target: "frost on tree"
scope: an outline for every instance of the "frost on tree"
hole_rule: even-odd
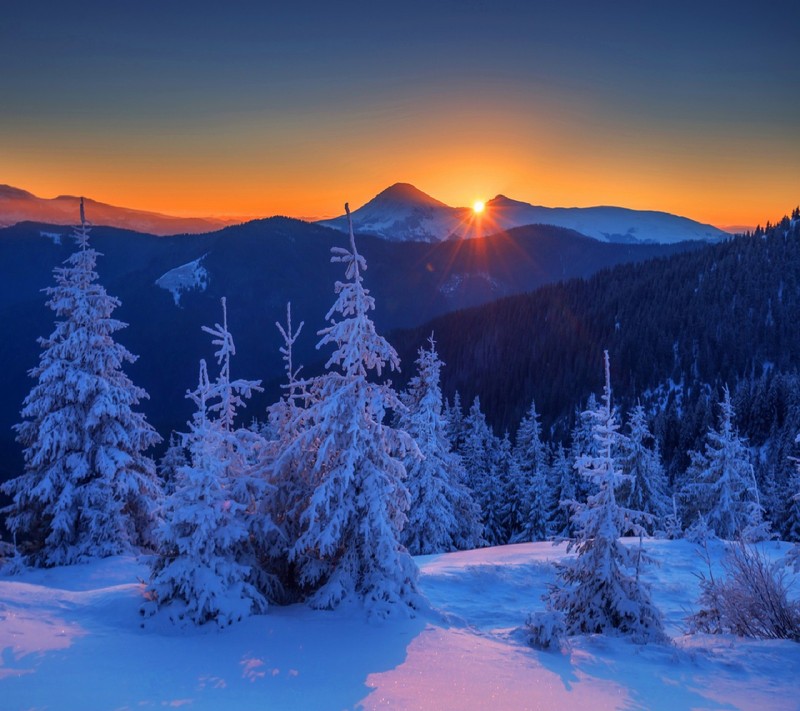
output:
[[[233,337],[228,327],[226,301],[222,298],[223,322],[202,329],[212,337],[219,373],[213,382],[209,379],[205,360],[201,361],[198,388],[186,395],[196,404],[196,412],[181,442],[189,454],[189,462],[176,472],[174,488],[165,505],[164,520],[159,529],[159,554],[155,559],[149,594],[152,599],[146,613],[165,607],[172,621],[202,624],[213,621],[222,626],[241,619],[251,612],[265,610],[268,598],[277,596],[277,582],[265,564],[277,531],[266,509],[273,488],[261,475],[259,464],[263,440],[256,432],[236,425],[238,411],[259,387],[261,382],[231,378],[231,359],[235,352]]]
[[[448,425],[442,413],[442,395],[440,387],[440,373],[442,365],[432,335],[429,340],[430,349],[420,348],[417,362],[417,375],[411,379],[407,390],[401,398],[406,407],[399,415],[399,427],[413,437],[423,458],[413,454],[405,458],[410,504],[403,540],[412,555],[426,554],[478,547],[481,532],[480,511],[464,481],[466,475],[460,457],[453,452],[446,434]]]
[[[735,415],[727,386],[720,407],[719,429],[708,430],[704,452],[691,452],[692,462],[686,476],[687,482],[682,493],[692,506],[698,510],[704,525],[718,537],[729,540],[741,537],[748,541],[762,540],[769,535],[768,524],[764,519],[754,472],[746,444],[739,436],[734,425]]]
[[[161,439],[135,407],[148,394],[133,384],[121,368],[136,358],[112,336],[126,325],[111,316],[121,302],[106,293],[95,270],[98,253],[89,244],[89,228],[81,204],[81,224],[73,233],[79,249],[54,271],[56,285],[47,289],[49,307],[59,316],[51,336],[38,340],[43,350],[38,365],[29,372],[38,381],[25,399],[21,413],[23,421],[15,427],[18,441],[24,446],[25,473],[1,486],[4,493],[13,499],[5,509],[7,526],[35,565],[48,566],[78,563],[93,557],[119,554],[150,543],[154,512],[161,495],[153,461],[143,453]]]
[[[795,472],[790,482],[789,504],[790,508],[788,520],[788,528],[787,532],[790,537],[785,540],[792,540],[796,543],[788,555],[788,559],[796,571],[800,570],[800,458],[793,458],[795,465]],[[800,433],[794,441],[800,445]]]
[[[274,493],[269,499],[269,513],[276,526],[279,534],[274,547],[274,564],[282,569],[280,573],[287,598],[292,599],[298,596],[298,585],[293,575],[293,568],[287,565],[288,549],[299,537],[301,530],[300,518],[313,489],[307,473],[303,467],[307,452],[291,446],[305,430],[305,409],[308,403],[308,396],[303,382],[297,378],[303,367],[295,367],[293,359],[293,347],[304,326],[302,320],[296,330],[292,324],[291,304],[287,303],[286,325],[276,322],[276,326],[283,339],[283,344],[279,349],[285,366],[286,382],[282,384],[283,396],[268,408],[269,425],[273,435],[267,444],[267,455],[264,463],[267,474],[274,488]]]
[[[178,469],[187,464],[187,460],[181,437],[177,432],[171,432],[169,439],[168,446],[164,454],[158,462],[157,471],[163,485],[165,494],[170,494],[174,487],[174,483]]]
[[[151,580],[146,592],[149,601],[143,608],[143,614],[151,615],[161,608],[175,624],[204,624],[210,622],[225,626],[267,607],[266,600],[249,581],[252,570],[238,559],[249,535],[245,514],[246,506],[232,495],[231,468],[237,465],[229,439],[230,433],[225,431],[220,420],[212,416],[212,410],[219,410],[219,390],[209,380],[205,361],[201,359],[198,387],[186,395],[196,404],[196,411],[183,440],[191,461],[176,472],[174,492],[165,501],[163,520],[158,531],[160,542],[158,555],[154,559]]]
[[[547,450],[541,438],[541,428],[535,402],[532,402],[528,414],[523,418],[517,431],[513,455],[513,464],[507,485],[504,506],[504,515],[511,542],[534,541],[547,539],[548,527],[547,523],[549,490],[547,480]]]
[[[489,427],[480,406],[480,399],[476,396],[464,423],[463,444],[461,450],[463,462],[467,473],[467,485],[471,490],[481,510],[482,522],[484,527],[483,536],[487,545],[492,546],[506,543],[502,519],[502,503],[503,491],[498,454],[500,443]]]
[[[399,369],[399,359],[393,348],[377,333],[369,316],[375,302],[363,285],[364,258],[358,253],[350,224],[350,249],[332,247],[332,261],[345,264],[346,281],[335,283],[336,300],[326,317],[331,324],[320,332],[319,346],[334,345],[325,374],[305,382],[309,402],[302,412],[298,435],[284,450],[275,465],[280,466],[284,458],[291,458],[307,475],[313,490],[300,517],[301,533],[289,553],[298,570],[299,581],[311,592],[310,603],[319,608],[334,608],[345,600],[361,600],[372,615],[384,616],[396,611],[408,612],[422,603],[417,588],[418,569],[400,540],[409,503],[403,458],[417,448],[406,433],[383,424],[388,408],[397,411],[404,408],[389,384],[370,382],[369,374],[380,377],[387,363],[391,370]]]
[[[651,601],[648,588],[640,581],[639,570],[644,558],[641,547],[633,548],[623,545],[619,539],[622,529],[633,526],[641,514],[619,506],[614,491],[625,479],[613,455],[619,427],[616,411],[612,407],[608,352],[605,352],[605,386],[601,404],[587,413],[591,419],[596,454],[582,454],[575,463],[580,473],[594,484],[597,493],[590,495],[585,505],[576,505],[573,520],[577,538],[569,543],[568,550],[575,549],[578,555],[558,565],[557,581],[547,596],[548,607],[562,614],[567,635],[618,632],[630,635],[641,642],[665,639],[660,614]]]
[[[575,535],[572,523],[572,509],[576,500],[575,471],[572,462],[565,451],[563,445],[559,444],[554,455],[549,474],[550,489],[548,526],[547,524],[548,535],[557,540],[562,539],[570,539]]]
[[[667,495],[667,479],[661,462],[657,445],[650,445],[654,438],[649,430],[645,411],[641,405],[637,404],[630,413],[628,426],[629,435],[621,440],[621,453],[620,458],[623,473],[629,478],[620,487],[619,500],[625,507],[644,513],[646,517],[642,524],[649,534],[653,534],[655,530],[663,530],[666,524],[666,518],[672,511],[672,503]]]

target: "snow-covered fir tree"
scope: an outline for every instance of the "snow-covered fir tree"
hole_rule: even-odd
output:
[[[225,626],[266,608],[267,600],[248,580],[251,576],[250,567],[239,560],[249,537],[245,514],[246,506],[232,495],[230,468],[237,466],[235,449],[231,445],[230,432],[225,430],[221,420],[212,416],[212,408],[219,411],[219,388],[209,380],[205,361],[201,359],[198,387],[187,394],[197,406],[188,434],[183,436],[183,443],[189,453],[190,462],[177,470],[174,490],[165,503],[163,520],[158,528],[159,550],[153,562],[150,583],[145,594],[149,600],[143,607],[143,614],[151,615],[161,608],[175,624],[204,624],[210,622]]]
[[[143,389],[134,385],[122,369],[125,363],[132,363],[136,357],[114,339],[114,334],[127,325],[111,316],[121,302],[106,293],[95,270],[99,253],[89,245],[89,229],[81,200],[81,223],[73,233],[78,249],[54,272],[56,285],[47,289],[48,305],[58,316],[52,335],[38,340],[43,350],[38,365],[29,372],[37,382],[23,403],[22,422],[15,427],[18,441],[24,446],[25,473],[1,485],[3,493],[13,498],[5,510],[6,524],[33,564],[41,566],[67,565],[93,557],[119,554],[151,541],[151,527],[161,494],[154,463],[144,452],[160,441],[160,437],[135,408],[147,395]]]
[[[173,431],[170,435],[167,448],[158,463],[157,470],[159,476],[161,480],[164,491],[167,496],[173,489],[177,471],[188,463],[185,450],[182,441],[182,437],[177,433]]]
[[[509,478],[505,498],[505,518],[512,542],[545,540],[548,534],[547,523],[549,500],[549,492],[547,480],[547,449],[541,438],[541,428],[535,402],[532,402],[528,413],[522,420],[517,431],[513,455],[513,464],[512,474]]]
[[[417,375],[412,378],[405,393],[400,397],[407,408],[399,413],[399,427],[411,435],[418,447],[422,458],[412,454],[405,459],[407,474],[406,482],[410,497],[408,520],[402,540],[412,555],[451,551],[461,548],[476,548],[481,540],[480,510],[464,482],[466,475],[460,457],[453,451],[446,435],[447,423],[442,414],[442,395],[440,387],[440,372],[443,364],[436,351],[434,339],[430,336],[428,349],[420,347],[417,362]]]
[[[464,431],[464,416],[461,401],[460,392],[456,391],[451,405],[445,398],[443,409],[444,418],[447,423],[446,435],[454,451],[460,454],[463,443]]]
[[[399,357],[387,341],[377,334],[369,313],[374,307],[374,300],[362,283],[366,262],[357,251],[351,223],[348,249],[334,247],[332,261],[345,264],[347,281],[335,283],[336,300],[326,317],[331,324],[320,332],[319,347],[331,344],[335,349],[327,363],[327,373],[304,383],[309,402],[300,415],[299,434],[280,454],[275,466],[281,467],[284,457],[292,460],[306,472],[313,490],[300,517],[301,533],[289,553],[297,567],[299,580],[311,590],[311,605],[331,609],[346,600],[361,600],[370,613],[383,617],[396,611],[408,612],[423,603],[417,588],[418,570],[407,550],[400,542],[409,502],[403,459],[417,448],[410,436],[383,423],[389,409],[397,411],[404,408],[389,384],[370,382],[368,375],[381,376],[386,365],[392,370],[399,369]]]
[[[598,405],[594,392],[588,396],[585,409],[576,408],[575,417],[575,424],[572,430],[569,451],[569,457],[573,464],[582,456],[587,455],[595,456],[598,452],[597,443],[593,434],[593,421],[589,413],[596,412]],[[589,494],[594,492],[594,486],[590,480],[582,477],[577,477],[575,483],[575,496],[578,501],[585,502]],[[617,443],[615,442],[614,446],[616,451]]]
[[[608,355],[605,351],[605,389],[600,404],[589,414],[592,420],[596,454],[581,454],[575,466],[597,488],[584,505],[576,505],[573,520],[576,530],[576,537],[567,548],[577,550],[577,556],[558,565],[556,585],[552,586],[546,599],[550,608],[562,614],[567,634],[588,634],[617,632],[630,635],[642,642],[665,639],[660,614],[651,601],[648,588],[640,581],[639,569],[645,558],[641,550],[623,545],[619,540],[622,530],[640,517],[640,513],[625,509],[617,504],[615,493],[617,488],[625,479],[614,456],[619,427],[617,413],[613,407]]]
[[[276,524],[279,535],[275,542],[273,564],[284,568],[281,574],[284,589],[290,599],[299,597],[298,584],[288,563],[288,550],[299,537],[301,532],[300,516],[307,506],[313,487],[308,471],[302,465],[309,452],[295,448],[290,455],[285,454],[292,444],[300,437],[306,426],[304,415],[307,402],[307,396],[303,384],[298,378],[303,367],[294,364],[293,347],[304,326],[302,320],[296,329],[292,324],[291,304],[287,302],[286,323],[275,322],[284,342],[280,349],[287,381],[281,384],[283,396],[268,408],[269,425],[273,436],[268,442],[267,455],[264,461],[266,475],[274,487],[273,495],[269,499],[269,515]]]
[[[655,530],[663,530],[666,517],[671,509],[671,503],[667,494],[667,482],[657,445],[651,443],[654,439],[649,429],[645,409],[638,403],[629,414],[628,435],[620,440],[620,461],[623,473],[629,478],[620,486],[619,497],[620,503],[627,508],[647,514],[642,524],[648,534],[653,534]]]
[[[555,451],[548,475],[550,490],[547,509],[548,515],[547,529],[548,535],[556,539],[571,539],[574,535],[574,530],[572,522],[572,511],[576,496],[576,474],[573,465],[562,444],[559,444]]]
[[[800,458],[793,458],[795,465],[795,475],[792,480],[795,486],[789,492],[790,508],[790,514],[788,518],[789,526],[787,533],[791,536],[797,536],[792,538],[787,537],[786,540],[795,540],[795,545],[787,557],[789,563],[791,563],[796,571],[800,570],[800,521],[796,524],[794,522],[800,520]],[[798,434],[795,440],[796,444],[800,444],[800,434]]]
[[[468,414],[464,419],[464,436],[461,450],[462,458],[467,474],[467,485],[471,490],[481,510],[482,522],[484,527],[483,536],[487,545],[493,546],[505,543],[501,518],[502,508],[502,490],[497,453],[500,443],[489,427],[480,406],[480,400],[476,396]]]
[[[739,436],[734,424],[735,415],[728,390],[726,386],[720,404],[719,429],[711,429],[707,432],[704,452],[691,452],[692,460],[682,493],[698,510],[709,530],[720,538],[731,540],[741,537],[749,541],[762,540],[769,535],[768,525],[764,520],[751,459],[745,443]]]
[[[235,554],[238,562],[247,566],[250,582],[269,600],[281,597],[280,583],[271,570],[273,560],[278,556],[282,535],[273,518],[271,502],[275,489],[264,469],[263,463],[268,454],[267,442],[257,431],[237,425],[238,414],[255,392],[263,390],[259,381],[231,377],[231,359],[236,353],[233,336],[228,326],[226,297],[221,298],[223,320],[212,327],[203,326],[202,330],[212,336],[212,344],[218,347],[214,354],[220,372],[210,386],[210,395],[207,404],[213,423],[220,431],[219,444],[224,450],[221,455],[225,461],[223,472],[225,486],[231,499],[240,505],[240,517],[248,533]]]

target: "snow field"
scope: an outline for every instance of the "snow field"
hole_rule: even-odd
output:
[[[302,604],[277,607],[220,631],[214,625],[179,630],[158,616],[143,623],[139,614],[148,568],[145,558],[117,557],[82,565],[26,572],[17,577],[0,577],[0,709],[26,709],[298,709],[602,709],[796,709],[800,644],[746,640],[727,635],[684,635],[682,620],[693,608],[699,589],[696,574],[705,568],[695,546],[685,541],[649,540],[644,543],[657,562],[644,572],[674,644],[637,646],[618,636],[575,637],[560,651],[543,652],[527,647],[521,627],[530,611],[545,609],[541,597],[555,577],[551,563],[565,556],[565,545],[531,543],[419,557],[420,587],[432,607],[414,619],[369,620],[361,607],[347,604],[332,612],[314,610]],[[764,543],[769,556],[779,560],[789,549],[789,544]],[[719,573],[723,544],[710,545],[711,562]]]

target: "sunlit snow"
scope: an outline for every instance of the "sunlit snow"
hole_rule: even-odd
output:
[[[432,607],[414,620],[369,621],[358,607],[343,607],[334,612],[314,611],[302,604],[277,608],[220,631],[215,626],[179,630],[164,622],[141,625],[140,612],[147,560],[119,557],[73,567],[29,571],[20,576],[0,578],[0,707],[5,708],[93,709],[186,707],[192,709],[507,709],[796,709],[800,645],[787,641],[760,642],[726,635],[684,635],[683,619],[694,607],[702,563],[695,546],[686,542],[646,541],[658,564],[645,573],[674,644],[638,646],[621,637],[574,637],[562,651],[541,652],[528,647],[521,628],[528,613],[545,607],[540,597],[554,577],[551,562],[564,556],[564,547],[544,543],[524,544],[416,558],[421,570],[420,584]],[[788,544],[767,543],[764,550],[776,560],[786,553]],[[723,545],[711,546],[712,560],[718,565]]]

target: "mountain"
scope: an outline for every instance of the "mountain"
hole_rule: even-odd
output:
[[[194,385],[198,360],[213,355],[209,339],[200,329],[220,319],[219,297],[227,296],[229,320],[238,350],[233,365],[236,377],[261,378],[269,382],[281,377],[280,338],[273,324],[284,319],[287,300],[291,302],[295,322],[306,321],[304,331],[295,346],[295,361],[305,364],[304,374],[311,373],[328,354],[316,351],[317,331],[325,326],[324,316],[334,300],[334,281],[342,278],[340,265],[330,263],[330,246],[345,244],[345,237],[335,230],[286,218],[269,218],[198,235],[161,237],[106,227],[92,228],[91,243],[103,254],[97,265],[102,284],[123,303],[115,315],[131,325],[119,333],[119,340],[140,358],[128,370],[133,380],[147,389],[153,398],[142,405],[151,421],[163,434],[184,427],[192,409],[184,397],[186,389]],[[376,300],[375,323],[380,332],[416,326],[442,314],[533,289],[556,280],[588,275],[615,264],[672,254],[695,245],[634,245],[604,244],[558,227],[529,226],[481,239],[430,243],[389,241],[373,236],[359,236],[358,247],[369,263],[364,282]],[[47,307],[41,289],[53,284],[52,272],[74,249],[68,228],[34,223],[22,223],[0,231],[0,321],[13,337],[0,339],[0,367],[5,383],[0,406],[0,479],[9,477],[20,456],[10,428],[18,420],[21,401],[34,383],[25,373],[37,363],[40,350],[35,339],[52,333],[54,314]],[[263,417],[265,405],[279,395],[273,382],[267,392],[250,406],[245,415]]]
[[[448,206],[407,183],[396,183],[380,193],[366,204],[353,212],[352,217],[355,231],[371,234],[393,241],[413,241],[436,242],[451,236],[456,230],[459,224],[459,210]],[[346,215],[331,220],[321,221],[323,225],[342,231],[348,230]]]
[[[87,198],[85,202],[87,213],[91,215],[94,224],[111,226],[159,235],[212,232],[240,220],[213,218],[184,218],[114,206],[92,200]],[[50,199],[40,198],[29,192],[6,185],[0,185],[0,227],[7,227],[25,221],[69,225],[75,223],[80,198],[66,195]]]
[[[730,235],[714,227],[664,212],[633,210],[619,207],[555,208],[536,206],[500,195],[488,201],[483,212],[477,216],[470,208],[452,208],[407,183],[396,183],[352,213],[354,228],[358,231],[397,241],[440,241],[454,237],[477,237],[529,224],[548,224],[572,230],[603,242],[672,244],[685,241],[717,241]],[[320,223],[342,231],[347,231],[347,219],[343,216]]]

